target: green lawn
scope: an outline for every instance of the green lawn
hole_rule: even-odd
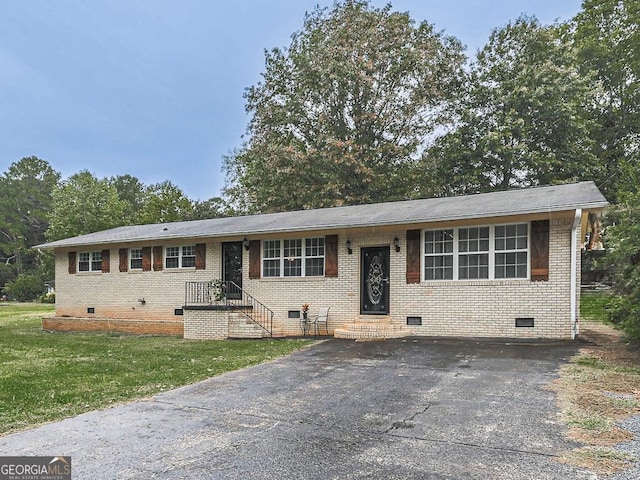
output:
[[[606,307],[610,299],[610,293],[606,291],[582,291],[580,298],[580,313],[582,318],[594,321],[602,322],[606,323],[608,318],[607,314]]]
[[[171,337],[125,336],[96,333],[50,333],[41,331],[41,317],[53,313],[52,305],[28,304],[0,304],[0,435],[42,423],[75,415],[116,403],[143,397],[201,380],[225,372],[260,363],[292,352],[310,344],[309,340],[285,339],[269,340],[194,341]]]

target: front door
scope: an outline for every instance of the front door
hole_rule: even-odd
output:
[[[389,267],[390,249],[387,245],[382,247],[370,247],[361,249],[361,290],[360,301],[361,305],[360,309],[362,314],[381,315],[385,315],[389,313]]]
[[[232,286],[228,287],[227,294],[227,298],[232,299],[240,299],[241,297],[242,279],[242,242],[228,242],[222,244],[223,269],[223,281],[228,285],[230,284],[226,282],[233,282],[239,289]]]

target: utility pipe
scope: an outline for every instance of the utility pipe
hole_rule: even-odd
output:
[[[572,327],[571,338],[574,339],[579,333],[579,326],[577,313],[578,299],[578,289],[579,287],[577,279],[577,231],[581,224],[582,216],[582,209],[576,209],[571,232],[571,262],[570,297],[571,319],[571,329]]]

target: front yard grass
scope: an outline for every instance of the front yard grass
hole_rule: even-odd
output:
[[[38,304],[0,304],[0,435],[119,403],[142,398],[226,372],[261,363],[282,356],[309,345],[313,341],[296,339],[260,340],[196,341],[172,337],[130,336],[101,333],[50,333],[41,330],[41,317],[53,313],[53,306]]]
[[[587,468],[604,475],[628,468],[640,460],[628,454],[617,451],[614,447],[619,443],[633,439],[633,435],[615,424],[628,417],[640,414],[640,347],[636,344],[627,342],[622,332],[605,323],[608,296],[606,292],[587,293],[581,297],[581,339],[586,343],[569,362],[561,367],[560,376],[551,387],[557,393],[563,421],[569,427],[568,438],[583,443],[583,447],[565,453],[561,458],[566,462]]]

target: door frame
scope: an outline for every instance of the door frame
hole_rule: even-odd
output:
[[[243,245],[241,240],[236,242],[222,242],[221,247],[221,252],[222,266],[221,271],[222,275],[222,280],[225,282],[229,281],[226,263],[227,263],[226,258],[227,247],[230,245],[234,245],[237,249],[238,254],[239,258],[239,283],[234,281],[242,290],[243,272]],[[242,293],[240,292],[227,292],[227,297],[231,299],[236,297]]]
[[[391,281],[390,262],[391,258],[389,245],[376,245],[361,247],[360,252],[360,266],[359,264],[360,278],[359,282],[360,290],[359,301],[360,315],[389,315],[390,311],[390,287]],[[384,288],[382,297],[383,309],[375,311],[365,309],[366,303],[366,297],[368,289],[366,282],[365,267],[365,256],[372,251],[379,251],[383,252],[386,259],[386,265],[383,265],[386,269],[382,276],[386,273],[386,278],[382,279]]]

